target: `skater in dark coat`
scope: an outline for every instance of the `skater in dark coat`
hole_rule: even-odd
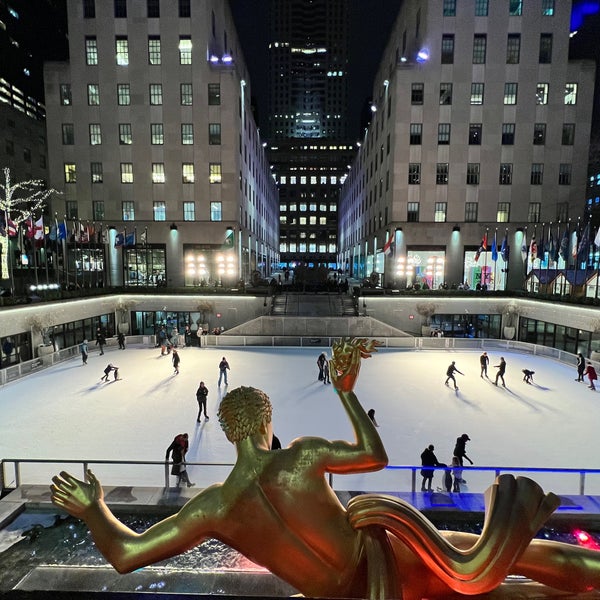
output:
[[[182,480],[189,487],[196,485],[190,481],[187,471],[185,461],[185,455],[187,451],[188,439],[188,434],[180,434],[175,437],[173,441],[166,451],[165,461],[169,461],[169,455],[172,454],[172,458],[173,464],[171,470],[171,474],[177,476],[177,486],[178,488]]]
[[[325,384],[329,384],[331,383],[330,378],[329,366],[329,362],[325,356],[325,360],[323,366],[323,383]]]
[[[96,345],[98,345],[100,349],[100,355],[104,355],[104,351],[103,348],[106,343],[106,340],[104,334],[101,329],[102,328],[97,328],[96,337]]]
[[[197,422],[201,422],[201,417],[202,411],[207,421],[209,418],[207,414],[207,398],[209,390],[205,385],[203,381],[201,381],[198,388],[196,392],[196,398],[199,406],[199,410],[197,418]]]
[[[318,379],[319,381],[323,381],[324,375],[324,367],[327,361],[327,359],[325,353],[321,353],[318,358],[317,361],[317,365],[319,370]]]
[[[578,353],[577,356],[577,370],[578,376],[576,380],[576,381],[580,382],[584,382],[585,360],[582,354],[583,353]]]
[[[118,370],[119,368],[111,363],[110,362],[104,370],[104,376],[100,379],[108,382],[108,378],[111,371],[114,371],[114,380],[116,381],[118,378]]]
[[[174,374],[179,374],[179,371],[180,357],[176,349],[174,348],[173,347],[172,356],[172,362],[174,369]]]
[[[119,347],[119,349],[125,349],[125,337],[123,333],[121,332],[119,332],[117,336],[118,343]]]
[[[487,354],[487,352],[483,352],[483,353],[480,357],[481,375],[480,373],[481,378],[485,377],[488,378],[487,370],[489,363],[489,358]]]
[[[220,371],[218,383],[220,387],[222,379],[224,379],[224,383],[227,387],[228,383],[227,376],[227,370],[231,370],[229,364],[225,357],[223,357],[219,364],[219,373]]]
[[[464,375],[463,373],[459,371],[457,367],[455,365],[455,361],[452,361],[452,362],[449,366],[446,373],[447,377],[446,382],[445,380],[445,385],[447,385],[450,380],[453,382],[455,390],[459,390],[458,389],[454,375],[455,372]]]
[[[533,376],[535,372],[528,369],[523,369],[522,371],[524,375],[523,380],[525,382],[530,384],[533,383]]]
[[[422,482],[421,491],[433,491],[432,486],[432,481],[434,473],[434,469],[426,468],[424,467],[434,467],[440,464],[434,452],[434,445],[430,444],[421,454],[421,462],[423,467],[421,470]]]
[[[494,367],[498,369],[495,380],[495,385],[498,385],[498,379],[500,378],[502,381],[502,386],[506,388],[505,383],[504,376],[506,368],[506,363],[504,357],[501,357],[500,362],[499,364]]]
[[[466,454],[466,442],[470,441],[470,437],[464,432],[460,437],[457,438],[453,453],[454,457],[458,458],[460,466],[463,466],[463,459],[467,459],[471,465],[473,462]]]

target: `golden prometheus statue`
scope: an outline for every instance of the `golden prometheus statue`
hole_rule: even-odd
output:
[[[363,357],[368,359],[380,343],[359,338],[335,343],[330,366],[332,382],[357,436],[353,442],[309,437],[297,438],[286,448],[272,452],[271,404],[265,392],[247,386],[232,390],[222,399],[218,415],[223,431],[238,451],[235,465],[226,480],[201,491],[175,514],[138,534],[121,523],[107,507],[99,480],[89,470],[84,482],[64,472],[54,477],[51,487],[53,503],[86,523],[100,552],[122,574],[185,552],[208,538],[219,539],[295,587],[303,595],[316,597],[418,600],[481,594],[500,588],[492,597],[502,597],[502,586],[508,574],[518,574],[537,582],[536,598],[546,586],[576,594],[600,587],[600,552],[563,543],[531,539],[560,503],[555,494],[545,494],[533,480],[502,474],[486,492],[486,519],[481,535],[437,530],[421,513],[404,501],[382,494],[365,494],[352,499],[346,510],[328,484],[325,475],[367,472],[383,469],[388,461],[381,439],[353,391]],[[524,588],[519,597],[528,597]]]

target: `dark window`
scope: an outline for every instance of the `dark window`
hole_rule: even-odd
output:
[[[485,64],[486,60],[487,34],[475,34],[473,44],[473,53],[472,60],[473,64]]]
[[[477,222],[478,212],[478,202],[465,202],[465,222]]]
[[[440,83],[440,105],[452,105],[452,90],[453,88],[452,83]]]
[[[573,123],[564,123],[562,130],[562,145],[574,145],[575,124]]]
[[[499,185],[512,185],[512,170],[513,166],[512,163],[503,163],[500,165],[499,180]]]
[[[481,145],[482,135],[482,123],[473,123],[469,125],[469,145]]]
[[[436,184],[441,185],[447,185],[449,176],[449,163],[437,163],[436,168]]]
[[[479,185],[480,179],[480,163],[468,163],[467,166],[466,183],[469,185]]]
[[[546,129],[546,123],[534,123],[533,142],[534,145],[545,145]]]
[[[559,177],[558,181],[559,185],[571,185],[572,165],[568,163],[561,163],[559,167]]]
[[[74,145],[74,127],[72,123],[62,123],[62,141],[63,145]]]
[[[514,145],[515,141],[515,123],[504,123],[502,126],[502,145]]]
[[[422,142],[422,123],[411,123],[410,128],[410,145],[420,145]]]
[[[539,59],[539,64],[547,64],[551,63],[552,55],[553,36],[549,33],[541,33],[540,36]]]
[[[512,16],[521,16],[522,14],[522,8],[523,0],[509,0],[509,15]]]
[[[127,18],[127,4],[126,0],[114,0],[114,14],[115,18]]]
[[[454,60],[454,47],[455,39],[454,34],[445,34],[442,36],[441,55],[441,64],[453,64]]]
[[[147,0],[147,14],[148,18],[160,18],[160,0]]]
[[[450,145],[450,139],[451,127],[450,123],[438,123],[438,145]]]
[[[420,184],[420,180],[421,164],[419,163],[409,163],[408,180],[408,184],[412,185],[416,185]]]
[[[407,207],[407,222],[419,222],[419,202],[408,202]]]
[[[220,83],[208,83],[208,105],[221,105],[220,87]]]
[[[507,45],[507,49],[506,64],[518,64],[520,60],[520,56],[521,34],[508,34]]]
[[[411,87],[411,105],[422,105],[424,100],[424,83],[413,83]]]
[[[456,0],[444,0],[443,5],[443,16],[456,16]]]
[[[533,163],[531,167],[530,181],[531,185],[543,185],[543,175],[544,167],[543,163]]]
[[[86,19],[90,19],[95,18],[95,0],[83,0],[83,17]]]
[[[475,16],[488,16],[488,0],[475,0]]]
[[[189,18],[191,15],[191,5],[190,0],[179,0],[179,17],[182,18]]]

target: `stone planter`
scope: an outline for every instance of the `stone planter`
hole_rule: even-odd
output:
[[[516,328],[514,327],[509,326],[505,326],[503,330],[503,334],[505,339],[511,340],[515,338]]]
[[[128,322],[118,323],[118,328],[119,332],[125,334],[123,335],[128,335],[129,333],[129,324]]]
[[[39,345],[37,349],[38,358],[39,357],[45,356],[53,353],[54,349],[52,345]]]

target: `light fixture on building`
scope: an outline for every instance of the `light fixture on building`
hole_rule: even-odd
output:
[[[456,225],[454,226],[452,231],[455,232],[460,232],[460,226]]]
[[[173,231],[177,231],[178,229],[177,225],[173,222],[170,226],[170,230]]]
[[[390,82],[389,81],[388,79],[385,79],[383,83],[383,84],[386,88],[388,87]]]

